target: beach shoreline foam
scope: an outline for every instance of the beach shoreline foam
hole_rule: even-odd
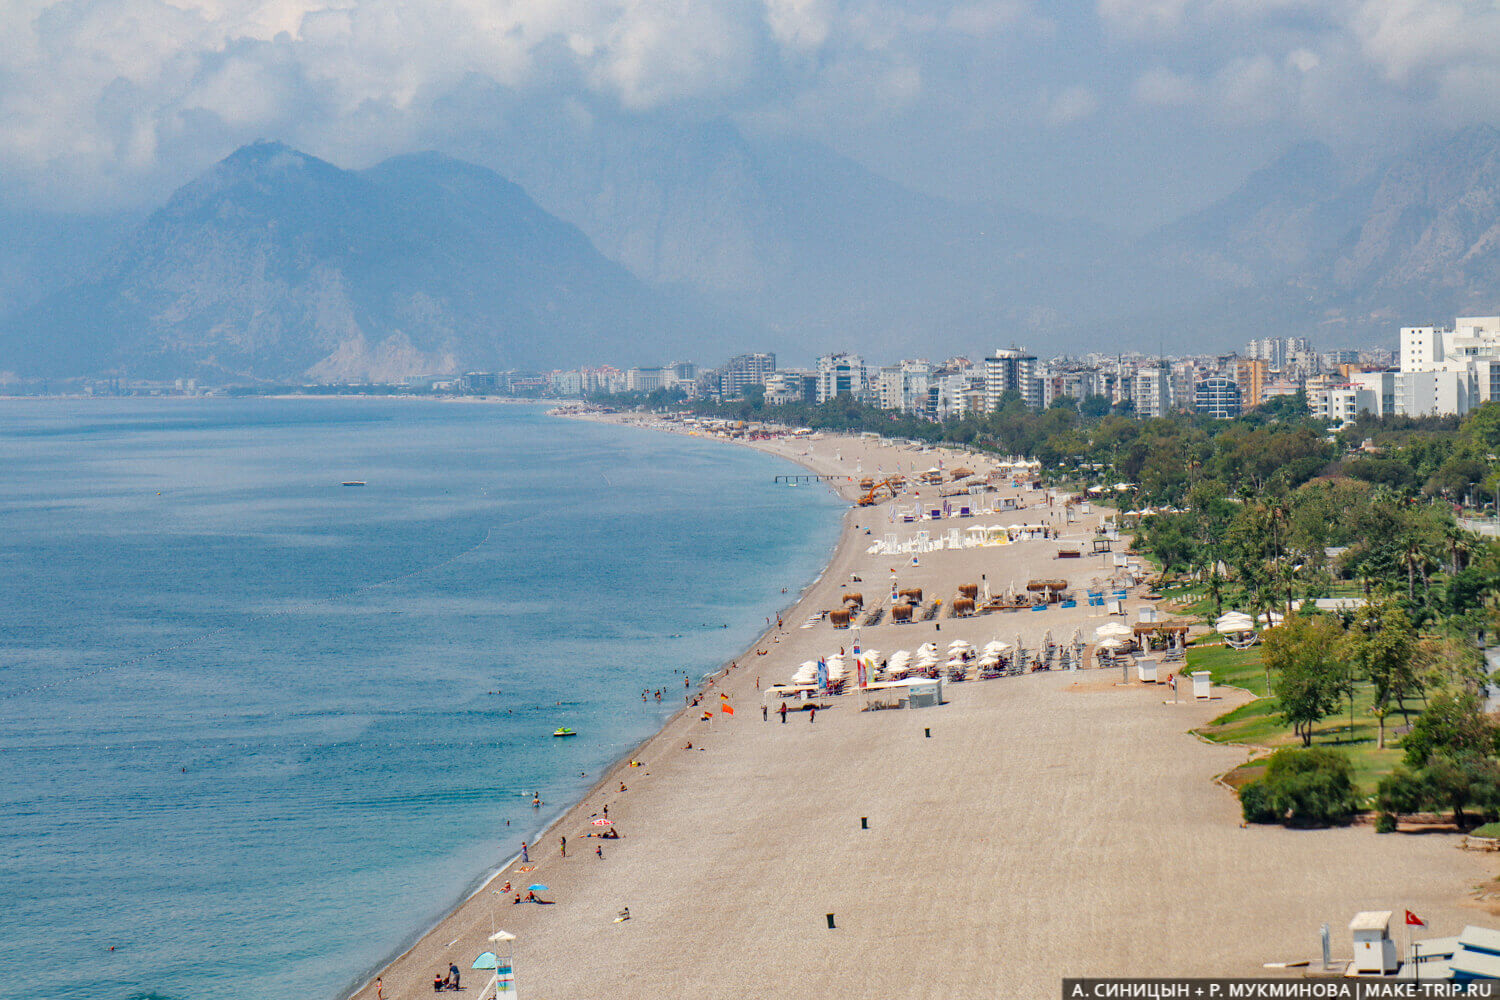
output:
[[[921,585],[947,603],[957,586],[989,571],[996,591],[1014,580],[1068,574],[1075,585],[1108,569],[1089,559],[1058,562],[1055,538],[906,558],[870,553],[875,531],[903,531],[884,505],[850,509],[827,565],[744,655],[704,686],[704,704],[676,713],[549,826],[526,869],[511,861],[380,971],[386,998],[427,993],[434,973],[457,963],[470,989],[483,988],[484,975],[467,971],[494,930],[515,933],[518,987],[529,996],[740,996],[751,982],[772,996],[860,996],[871,990],[920,997],[1055,996],[1062,974],[1254,975],[1265,962],[1310,957],[1321,921],[1340,926],[1356,909],[1412,906],[1443,929],[1465,917],[1465,892],[1482,874],[1482,865],[1440,836],[1398,842],[1357,829],[1295,832],[1239,826],[1237,802],[1211,779],[1244,759],[1243,749],[1203,745],[1187,733],[1245,697],[1230,690],[1208,704],[1175,699],[1161,686],[1119,682],[1103,671],[1043,674],[955,685],[942,709],[859,713],[856,694],[832,699],[832,710],[789,723],[755,718],[760,689],[787,678],[798,662],[847,647],[851,633],[799,623],[838,602],[851,583],[878,601],[889,579]],[[932,460],[867,438],[820,437],[751,444],[822,474],[850,477],[836,489],[850,500],[860,474],[896,471],[909,475]],[[962,637],[980,643],[993,634],[1085,631],[1099,622],[1082,609],[861,628],[867,649]],[[1054,535],[1087,537],[1099,513],[1070,520],[1034,491],[1015,489],[1017,519],[1048,524]],[[514,905],[492,889],[509,875],[522,895],[528,882],[546,882],[555,906]],[[592,819],[607,807],[623,838],[601,842],[584,838]],[[373,976],[350,996],[374,997]],[[553,835],[569,837],[568,856],[560,857]],[[721,692],[736,712],[715,712]],[[633,919],[612,920],[623,905]]]

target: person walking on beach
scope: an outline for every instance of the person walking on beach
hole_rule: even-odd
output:
[[[763,703],[762,709],[763,715],[763,722],[768,721],[768,714],[769,710],[767,705]]]
[[[596,849],[595,852],[598,859],[602,860],[602,845],[596,845]]]
[[[817,709],[817,705],[811,705],[809,711],[809,720],[810,724],[814,722]]]
[[[523,841],[521,845],[521,861],[524,863],[529,863],[528,850],[527,842]]]
[[[566,837],[562,836],[560,839],[560,848],[561,856],[565,858],[566,856]]]
[[[779,708],[782,725],[786,724],[787,707],[784,701]]]
[[[377,1000],[384,1000],[382,977],[377,977],[376,984],[376,996]]]

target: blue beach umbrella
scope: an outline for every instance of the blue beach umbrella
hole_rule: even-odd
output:
[[[497,968],[498,963],[496,955],[492,952],[487,951],[476,958],[471,968],[474,970],[493,970]]]
[[[535,892],[540,892],[551,891],[548,886],[541,884],[534,884],[528,887],[528,891]]]

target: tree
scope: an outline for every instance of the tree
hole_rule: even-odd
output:
[[[1374,687],[1374,701],[1381,724],[1378,746],[1384,746],[1383,710],[1389,710],[1393,697],[1398,710],[1408,719],[1405,699],[1421,692],[1421,684],[1413,665],[1416,637],[1410,621],[1403,610],[1392,601],[1377,601],[1360,608],[1345,636],[1342,655],[1356,671],[1369,679]]]
[[[1454,758],[1469,756],[1491,757],[1500,747],[1500,731],[1483,711],[1476,695],[1466,692],[1458,694],[1443,692],[1435,696],[1426,710],[1422,712],[1401,744],[1407,765],[1418,768],[1426,766],[1433,757],[1442,755]]]
[[[1266,632],[1262,644],[1262,657],[1268,671],[1276,674],[1275,691],[1282,720],[1291,725],[1304,746],[1311,746],[1313,727],[1337,709],[1348,688],[1348,675],[1339,658],[1343,632],[1337,622],[1327,616],[1308,616],[1299,614],[1288,618],[1280,625]]]
[[[1278,822],[1297,826],[1324,825],[1347,822],[1359,809],[1359,797],[1354,784],[1352,766],[1344,754],[1327,747],[1305,748],[1282,748],[1271,755],[1263,777],[1244,786],[1239,792],[1245,821],[1260,823]]]

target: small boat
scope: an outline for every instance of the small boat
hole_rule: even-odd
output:
[[[552,734],[553,737],[571,737],[577,735],[575,730],[565,727],[559,727]]]
[[[341,485],[345,487],[362,487],[366,485],[366,481],[344,481]]]

